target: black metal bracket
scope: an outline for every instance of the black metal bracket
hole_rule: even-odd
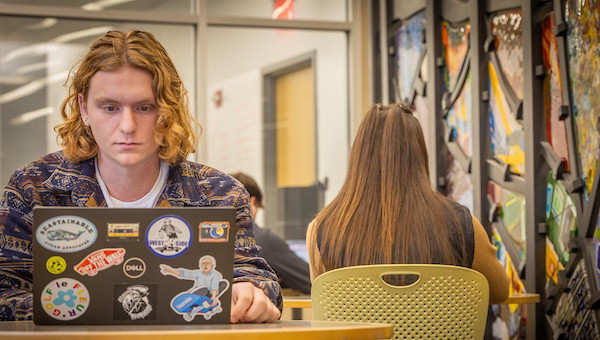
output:
[[[495,51],[495,37],[491,34],[487,36],[484,43],[484,50],[487,54],[488,53],[492,51]]]
[[[537,233],[541,235],[547,235],[548,231],[548,226],[546,223],[542,222],[537,224]]]
[[[588,307],[593,310],[600,310],[600,292],[595,292],[597,293],[593,294],[590,296],[589,305]]]
[[[445,59],[442,57],[437,57],[435,63],[436,61],[436,65],[439,69],[440,68],[445,66]]]
[[[552,171],[553,177],[555,180],[562,179],[565,171],[565,161],[557,156],[552,147],[548,142],[542,141],[540,143],[542,147],[542,155],[547,164],[549,165]]]
[[[494,223],[498,221],[499,216],[498,215],[499,209],[498,205],[492,198],[488,193],[487,198],[489,207],[488,219],[490,223]]]
[[[568,27],[567,23],[563,21],[556,23],[556,27],[554,28],[553,32],[555,35],[556,36],[565,36],[565,35],[567,31]]]
[[[582,253],[578,252],[576,253],[570,254],[569,260],[567,263],[563,272],[566,278],[570,278],[572,275],[577,265],[581,259],[581,254]]]
[[[486,90],[485,90],[481,92],[481,100],[484,102],[488,102],[489,100],[489,92]]]
[[[566,184],[565,186],[569,193],[574,193],[579,192],[584,189],[583,188],[585,184],[584,180],[580,177],[576,177],[570,181],[565,183]]]
[[[570,111],[569,106],[565,105],[561,105],[560,108],[559,120],[563,121],[569,117],[569,115]]]
[[[544,65],[542,64],[535,66],[535,76],[538,77],[544,77],[546,74],[546,69]]]

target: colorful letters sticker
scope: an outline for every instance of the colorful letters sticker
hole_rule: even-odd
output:
[[[87,248],[93,244],[97,237],[97,229],[95,225],[87,219],[76,216],[65,215],[51,218],[40,224],[36,231],[36,239],[43,247],[49,250],[62,253],[70,253],[80,251]]]
[[[180,217],[172,215],[167,215],[156,218],[147,228],[146,237],[146,243],[149,249],[155,254],[161,257],[170,258],[179,256],[187,250],[191,242],[192,236],[192,230],[190,226],[185,220]]]
[[[49,272],[53,274],[59,274],[65,271],[66,267],[66,262],[62,257],[58,256],[53,256],[48,259],[46,263],[46,267]]]
[[[76,319],[85,313],[90,303],[90,298],[88,289],[80,282],[74,279],[68,278],[59,278],[48,283],[43,290],[41,296],[41,303],[46,313],[54,319],[66,321]]]
[[[156,312],[154,306],[156,306],[157,300],[157,284],[137,284],[133,285],[129,284],[115,284],[113,293],[116,301],[113,305],[113,319],[118,320],[156,320]]]
[[[145,262],[141,259],[136,257],[131,257],[133,258],[129,258],[124,264],[123,267],[123,271],[126,276],[130,278],[138,278],[142,276],[145,272],[146,270],[146,266]]]
[[[123,262],[125,253],[126,252],[124,248],[104,248],[93,252],[87,256],[79,263],[74,267],[75,271],[82,275],[94,276],[101,270],[103,270],[113,266],[117,266]]]
[[[229,235],[229,222],[203,222],[199,224],[199,242],[227,242]]]

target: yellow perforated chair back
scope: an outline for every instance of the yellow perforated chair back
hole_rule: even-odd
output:
[[[486,278],[480,273],[471,269],[456,266],[440,265],[420,265],[400,264],[398,265],[373,265],[348,267],[329,271],[316,278],[312,286],[311,294],[313,310],[315,320],[325,320],[388,323],[394,325],[394,339],[483,339],[487,313],[489,294],[489,287]],[[414,283],[404,286],[390,285],[383,280],[383,275],[417,275],[418,279]]]

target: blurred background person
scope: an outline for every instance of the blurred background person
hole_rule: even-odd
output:
[[[250,176],[241,172],[237,172],[230,175],[240,181],[250,195],[250,211],[254,225],[254,234],[256,242],[261,248],[259,255],[263,257],[269,263],[276,273],[282,288],[289,288],[304,294],[310,294],[311,284],[308,263],[294,253],[290,248],[287,242],[267,228],[256,225],[256,218],[258,210],[263,207],[262,202],[262,193],[256,181]]]

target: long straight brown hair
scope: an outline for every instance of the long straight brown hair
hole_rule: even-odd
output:
[[[464,245],[465,233],[457,217],[455,204],[434,190],[429,181],[427,154],[422,130],[419,123],[410,110],[402,105],[383,106],[375,105],[368,111],[359,128],[350,155],[348,172],[344,183],[337,197],[316,216],[313,228],[313,244],[318,244],[324,270],[329,270],[354,265],[400,263],[435,263],[459,265],[471,265],[466,263],[466,249],[457,249],[456,244]]]

